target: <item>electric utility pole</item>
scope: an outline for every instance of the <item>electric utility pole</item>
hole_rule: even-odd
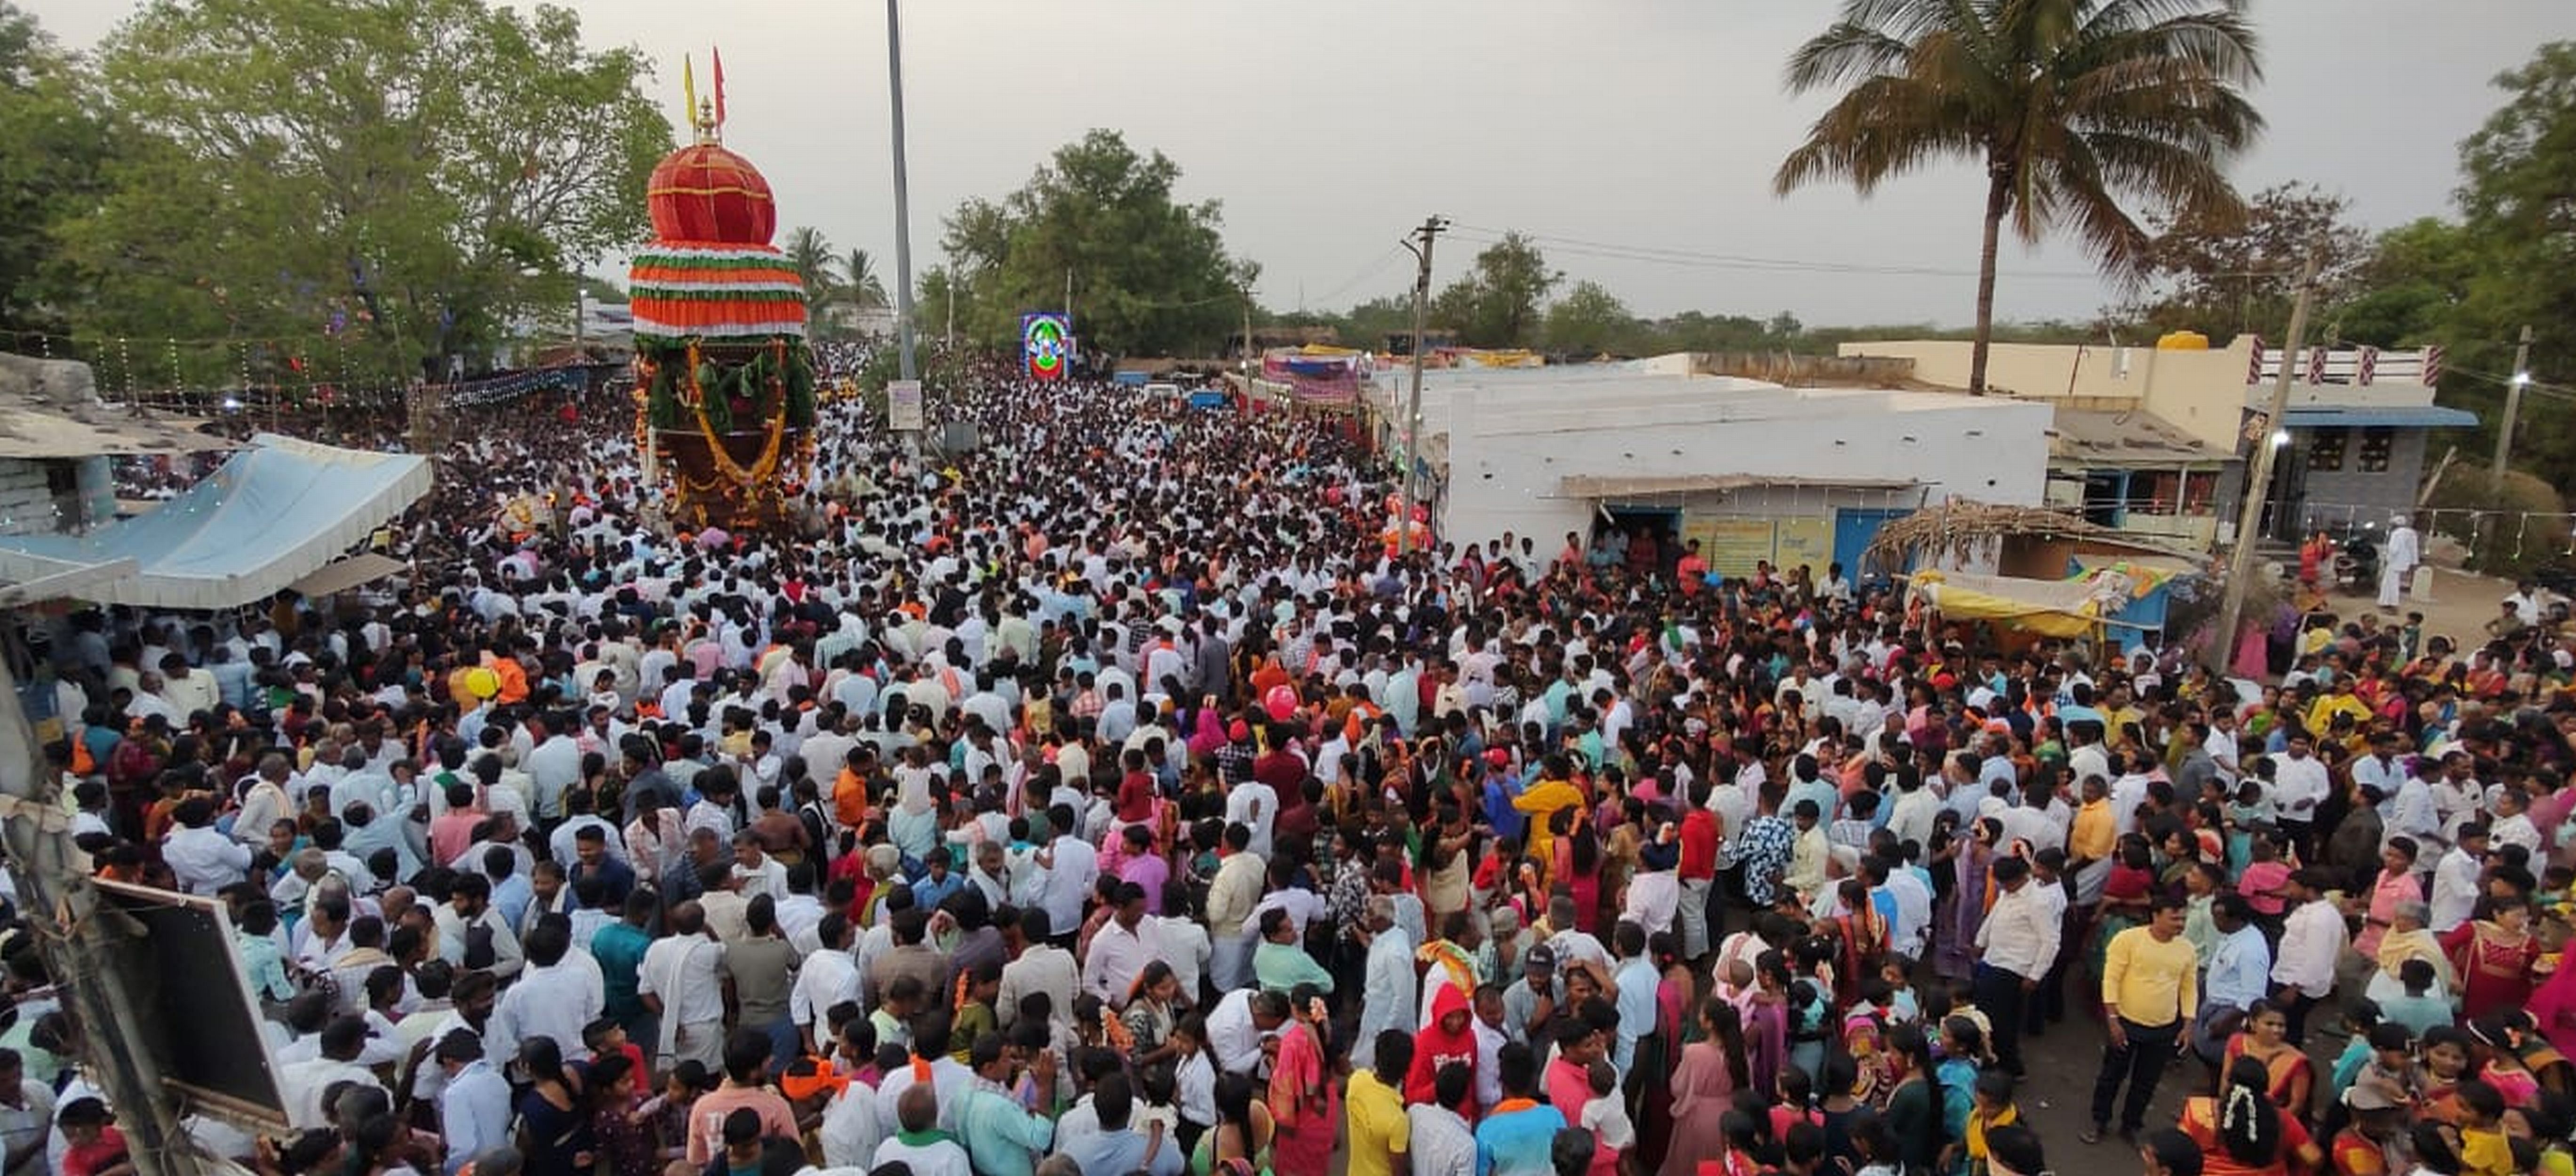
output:
[[[917,379],[908,207],[908,185],[900,43],[899,0],[886,0],[887,40],[888,44],[894,202],[897,233],[896,244],[899,359],[899,378],[908,381]]]
[[[1416,256],[1419,264],[1415,290],[1409,390],[1405,415],[1403,465],[1400,477],[1400,516],[1396,523],[1399,540],[1399,556],[1412,552],[1412,516],[1415,503],[1416,465],[1418,460],[1425,336],[1436,237],[1450,225],[1445,218],[1435,215],[1427,219],[1404,243]]]
[[[2496,483],[2494,491],[2501,492],[2503,476],[2507,473],[2513,436],[2524,391],[2529,382],[2529,355],[2534,332],[2528,324],[2521,328],[2511,373],[2492,466],[2492,474]]]
[[[2294,376],[2300,365],[2304,335],[2314,295],[2318,261],[2312,254],[2303,266],[2285,347],[2264,421],[2263,435],[2256,440],[2234,539],[2220,617],[2208,659],[2211,666],[2222,674],[2231,666],[2251,577],[2261,521],[2276,457],[2287,444],[2284,420]]]

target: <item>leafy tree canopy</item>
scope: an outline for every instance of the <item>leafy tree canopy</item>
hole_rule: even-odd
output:
[[[63,230],[76,323],[90,335],[315,340],[338,324],[354,359],[387,374],[434,370],[493,341],[500,323],[521,308],[570,302],[573,269],[646,235],[644,181],[671,143],[671,127],[638,89],[649,69],[634,51],[585,49],[574,14],[545,4],[518,11],[473,0],[154,0],[107,40],[99,59],[107,109],[134,129],[134,149],[112,165],[107,197]]]
[[[2203,205],[2157,216],[2141,259],[2141,292],[2116,313],[2150,337],[2181,330],[2199,330],[2221,344],[2235,334],[2252,332],[2277,343],[2284,337],[2302,267],[2312,254],[2319,262],[2317,304],[2328,309],[2322,320],[2362,291],[2372,259],[2371,235],[2348,219],[2348,200],[2295,181],[2262,191],[2249,199],[2241,211]]]
[[[1551,292],[1563,279],[1563,273],[1549,268],[1541,251],[1531,239],[1515,231],[1477,253],[1472,270],[1441,291],[1432,304],[1430,318],[1434,325],[1456,330],[1465,344],[1483,347],[1528,347],[1540,343],[1541,308]]]
[[[1070,276],[1075,331],[1084,348],[1115,354],[1210,353],[1241,319],[1244,298],[1259,269],[1226,253],[1219,202],[1179,203],[1175,196],[1181,168],[1158,150],[1141,156],[1118,131],[1096,130],[1056,151],[1022,188],[998,202],[970,198],[946,219],[943,244],[953,262],[924,274],[922,314],[945,315],[945,298],[955,288],[957,330],[973,339],[996,346],[1015,346],[1021,313],[1064,308]]]
[[[92,81],[28,13],[0,0],[0,330],[54,332],[65,328],[61,301],[50,298],[40,279],[57,254],[56,229],[106,192],[106,169],[116,150],[115,129],[100,107]]]

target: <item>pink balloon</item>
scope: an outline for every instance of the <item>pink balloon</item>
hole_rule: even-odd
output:
[[[1288,684],[1281,684],[1271,688],[1264,696],[1264,708],[1274,721],[1284,722],[1291,718],[1296,708],[1298,700],[1297,692]]]

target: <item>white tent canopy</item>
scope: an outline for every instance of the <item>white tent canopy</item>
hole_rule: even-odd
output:
[[[84,535],[0,536],[0,582],[22,584],[120,560],[134,561],[136,572],[58,594],[104,603],[191,610],[231,608],[261,600],[322,569],[429,492],[433,473],[426,457],[339,448],[263,433],[212,475],[147,514],[98,527]]]

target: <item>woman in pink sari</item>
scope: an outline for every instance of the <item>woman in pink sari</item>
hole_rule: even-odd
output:
[[[1319,990],[1301,984],[1292,995],[1292,1018],[1279,1032],[1267,1102],[1274,1121],[1274,1170],[1283,1173],[1321,1173],[1327,1171],[1341,1114],[1339,1091],[1333,1086],[1320,1036],[1329,1016]]]

